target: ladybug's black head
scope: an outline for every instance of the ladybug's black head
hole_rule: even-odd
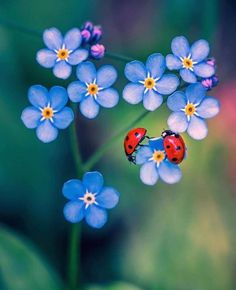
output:
[[[131,155],[127,155],[127,157],[128,161],[133,162],[131,163],[136,164],[136,162],[135,157]]]
[[[163,139],[164,138],[167,136],[175,135],[175,133],[173,131],[169,130],[164,130],[161,135]]]

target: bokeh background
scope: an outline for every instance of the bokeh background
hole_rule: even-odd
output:
[[[66,81],[54,78],[51,71],[39,66],[35,59],[36,52],[44,46],[41,38],[30,33],[31,29],[43,32],[45,28],[55,26],[65,32],[72,27],[80,27],[84,21],[89,20],[102,25],[104,32],[103,42],[108,50],[143,60],[153,52],[169,53],[171,40],[175,35],[185,35],[191,42],[201,38],[207,39],[211,45],[211,53],[217,60],[220,85],[209,94],[219,97],[222,105],[221,113],[209,122],[209,135],[204,141],[195,141],[185,136],[188,149],[188,157],[182,165],[183,175],[181,182],[175,185],[169,185],[159,182],[153,187],[144,186],[139,179],[139,168],[128,163],[123,152],[123,138],[119,139],[94,168],[103,172],[107,184],[116,187],[121,193],[120,204],[109,214],[109,223],[101,230],[93,230],[83,223],[81,247],[81,276],[84,283],[90,285],[99,285],[89,289],[140,290],[234,290],[236,286],[236,255],[235,250],[236,228],[236,192],[235,188],[236,156],[236,87],[235,58],[236,42],[235,38],[236,4],[234,0],[176,0],[148,1],[122,0],[50,1],[0,0],[0,62],[1,66],[0,91],[0,290],[41,290],[61,289],[66,275],[66,268],[69,225],[63,218],[62,211],[65,201],[60,190],[66,180],[77,177],[70,147],[69,130],[61,131],[57,140],[49,144],[43,144],[37,139],[33,130],[26,129],[20,119],[21,112],[27,104],[27,89],[34,84],[41,84],[50,87],[54,85],[67,85],[72,78]],[[96,120],[88,120],[80,116],[77,122],[79,141],[84,161],[110,137],[138,116],[143,110],[141,105],[131,106],[121,99],[118,107],[110,110],[103,109]],[[166,124],[169,111],[164,106],[143,119],[137,126],[146,127],[150,136],[158,136]],[[123,75],[124,63],[107,57],[95,63],[99,67],[101,63],[112,64],[120,71],[117,87],[121,93],[126,80]]]

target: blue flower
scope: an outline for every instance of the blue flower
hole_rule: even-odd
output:
[[[197,77],[206,78],[211,77],[215,72],[215,68],[207,62],[207,57],[209,53],[210,48],[208,42],[204,40],[199,40],[194,43],[190,48],[189,44],[186,38],[182,36],[178,36],[180,37],[175,37],[172,41],[171,46],[173,54],[166,55],[166,62],[168,70],[180,70],[180,75],[184,81],[189,83],[193,83],[197,82]]]
[[[149,185],[154,185],[158,181],[159,177],[165,182],[171,184],[179,182],[182,176],[182,173],[178,165],[171,163],[167,158],[164,148],[163,142],[163,138],[153,138],[149,140],[149,144],[140,147],[137,152],[136,157],[136,164],[142,165],[140,169],[140,178],[143,183]]]
[[[75,28],[72,29],[67,32],[64,38],[59,30],[55,28],[51,28],[44,31],[43,35],[43,39],[45,44],[48,48],[39,50],[36,58],[39,64],[47,68],[53,68],[53,72],[55,76],[59,78],[66,79],[70,76],[72,70],[71,65],[76,65],[83,61],[87,59],[88,55],[88,51],[85,49],[81,49],[79,48],[81,44],[82,40],[81,34],[79,29]]]
[[[28,98],[32,106],[25,108],[22,113],[21,118],[26,127],[30,129],[36,129],[37,136],[42,142],[47,143],[52,141],[57,138],[58,133],[58,129],[64,129],[68,127],[72,121],[74,117],[73,111],[69,107],[65,107],[68,100],[68,96],[66,91],[63,87],[57,86],[52,87],[49,91],[44,87],[40,85],[35,85],[30,88],[28,94]]]
[[[125,75],[131,83],[126,85],[123,91],[123,97],[128,103],[133,104],[137,104],[142,101],[145,108],[150,111],[154,111],[156,109],[162,104],[163,100],[163,95],[167,95],[173,93],[179,85],[179,79],[175,75],[171,74],[164,74],[166,67],[165,59],[160,53],[156,53],[149,56],[147,60],[145,65],[141,62],[136,60],[126,64],[125,71]]]
[[[66,220],[72,223],[79,223],[84,217],[88,224],[92,227],[97,228],[101,228],[107,221],[107,213],[106,209],[110,209],[114,208],[117,204],[119,200],[119,193],[114,188],[110,187],[104,187],[103,184],[104,182],[102,174],[96,171],[92,172],[88,172],[84,174],[82,181],[75,179],[70,180],[64,183],[63,190],[63,194],[66,198],[70,200],[64,207],[64,215]]]
[[[118,92],[114,89],[110,88],[117,79],[117,73],[114,67],[109,65],[102,66],[97,72],[93,63],[87,61],[82,63],[78,65],[77,70],[77,76],[79,80],[71,83],[68,87],[68,93],[69,97],[72,102],[80,102],[80,110],[83,115],[88,118],[91,119],[95,118],[98,115],[100,106],[107,108],[111,108],[118,104],[119,96]]]
[[[185,92],[178,91],[168,97],[167,105],[173,112],[169,117],[167,122],[169,127],[172,131],[180,133],[186,131],[194,139],[198,140],[202,139],[206,137],[208,132],[207,125],[204,119],[211,118],[218,114],[220,108],[219,101],[213,97],[206,96],[206,90],[200,83],[196,83],[188,86]]]

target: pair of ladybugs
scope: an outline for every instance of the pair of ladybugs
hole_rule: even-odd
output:
[[[164,147],[166,154],[167,157],[169,161],[175,164],[177,164],[181,163],[184,158],[186,152],[186,148],[185,143],[182,137],[178,134],[170,130],[164,130],[161,135],[164,140]],[[146,136],[147,130],[144,128],[136,128],[129,131],[124,140],[124,147],[125,153],[129,161],[133,162],[135,165],[135,157],[134,153],[135,153],[138,147],[145,138],[149,138],[150,137]]]

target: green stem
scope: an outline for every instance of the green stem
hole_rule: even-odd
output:
[[[91,169],[100,159],[109,148],[110,150],[111,145],[112,145],[122,136],[127,133],[127,131],[131,128],[137,123],[147,116],[150,112],[151,111],[145,111],[134,120],[127,126],[126,126],[117,133],[117,134],[110,138],[110,140],[104,144],[88,159],[84,165],[84,170],[86,171],[91,170]]]
[[[106,57],[122,61],[127,62],[128,62],[135,60],[130,57],[125,56],[120,54],[110,52],[106,52],[105,55]]]
[[[81,289],[80,270],[80,249],[81,229],[80,224],[72,224],[69,239],[68,265],[67,270],[68,271],[67,276],[68,282],[68,290],[72,290]],[[71,149],[76,168],[77,176],[80,177],[82,176],[84,172],[79,146],[77,135],[77,130],[76,126],[77,122],[76,117],[78,115],[75,115],[75,120],[72,125],[70,129],[71,145]]]

